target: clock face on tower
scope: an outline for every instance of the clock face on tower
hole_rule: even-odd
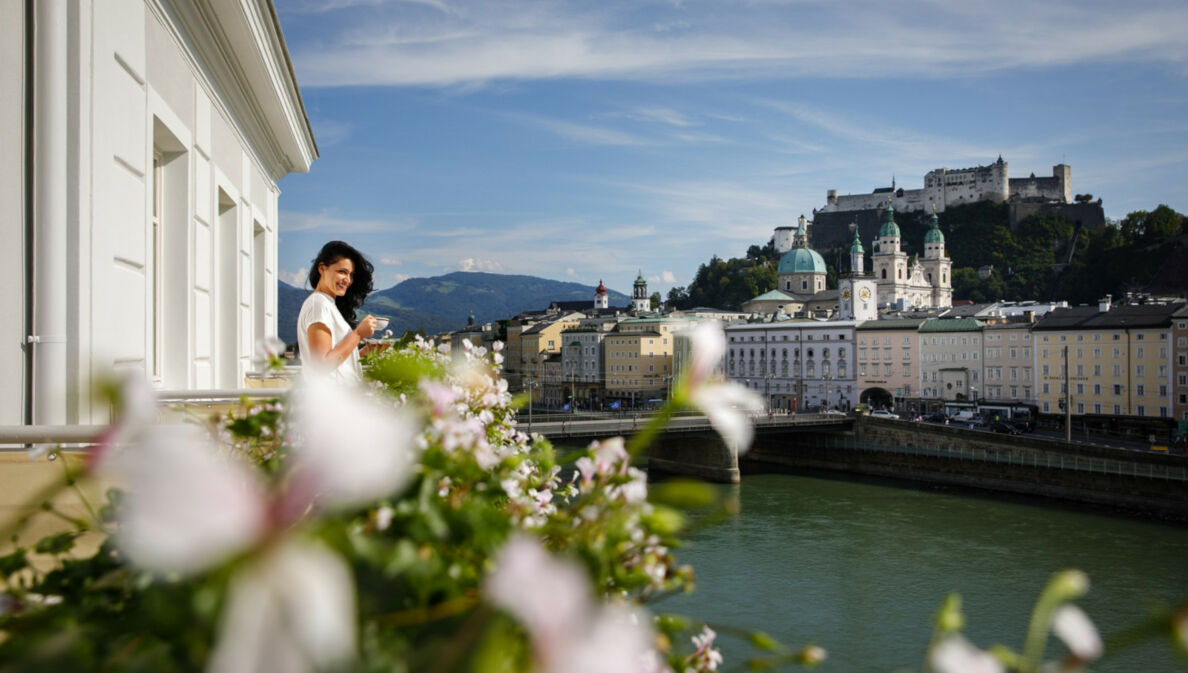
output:
[[[847,288],[842,291],[842,298],[848,300],[850,299],[851,295],[850,289],[848,288]]]
[[[859,292],[859,297],[864,300],[869,300],[871,296],[871,293],[869,289],[864,287]]]

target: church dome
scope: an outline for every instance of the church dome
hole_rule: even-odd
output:
[[[596,289],[596,294],[601,296],[607,294],[607,290],[603,283],[601,278],[599,284]]]
[[[777,274],[798,273],[826,273],[826,265],[822,257],[814,250],[802,247],[791,250],[783,255],[778,266]]]
[[[944,243],[944,237],[939,227],[938,218],[935,212],[931,215],[930,222],[930,227],[924,239],[926,244],[935,243]]]
[[[900,231],[894,220],[894,209],[889,203],[884,212],[884,218],[879,233],[879,237],[900,237]]]

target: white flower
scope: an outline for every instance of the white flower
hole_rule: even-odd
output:
[[[754,392],[737,384],[727,382],[706,384],[693,388],[691,395],[691,402],[706,415],[712,426],[729,446],[740,452],[745,452],[750,446],[753,436],[753,428],[750,415],[763,411],[763,400]]]
[[[936,673],[1004,673],[1005,669],[1001,663],[991,655],[973,645],[959,634],[952,634],[944,638],[931,652],[929,658],[932,667]]]
[[[1054,632],[1068,647],[1071,653],[1081,661],[1090,661],[1100,657],[1103,650],[1103,645],[1097,630],[1084,612],[1074,604],[1065,604],[1057,608],[1053,615],[1052,627]]]
[[[208,436],[195,426],[150,426],[141,433],[139,447],[118,453],[110,463],[127,487],[127,495],[121,507],[121,521],[117,536],[118,545],[134,564],[156,572],[189,574],[205,569],[229,556],[247,549],[263,535],[268,525],[268,509],[265,491],[250,468],[230,455],[217,453]]]
[[[718,323],[711,321],[702,321],[693,328],[690,335],[691,349],[690,365],[686,373],[686,380],[688,385],[695,386],[700,385],[708,381],[720,363],[726,351],[726,340],[724,331]]]
[[[275,336],[267,336],[257,340],[255,347],[255,353],[252,361],[257,364],[268,364],[285,354],[286,344]]]
[[[325,505],[345,507],[363,505],[396,492],[411,479],[419,453],[415,441],[421,426],[407,411],[386,406],[356,388],[319,377],[307,380],[294,394],[292,423],[297,436],[293,449],[298,471],[297,487],[307,489]]]
[[[218,641],[208,666],[210,673],[243,673],[262,672],[299,673],[340,667],[353,661],[356,649],[355,604],[354,587],[349,569],[337,555],[312,544],[287,541],[260,558],[233,579],[221,621]]]
[[[683,385],[687,387],[690,402],[705,414],[714,428],[730,447],[742,453],[749,448],[754,434],[749,415],[763,411],[763,403],[761,397],[749,389],[735,383],[710,381],[726,350],[726,340],[724,332],[719,323],[704,321],[695,326],[690,334],[691,348],[690,366],[685,373]]]
[[[596,605],[591,598],[589,580],[583,569],[574,562],[556,559],[531,538],[520,535],[512,538],[498,555],[496,571],[488,579],[485,590],[491,601],[518,619],[529,632],[540,669],[546,673],[627,673],[648,671],[655,658],[649,658],[653,637],[647,617],[621,606]]]

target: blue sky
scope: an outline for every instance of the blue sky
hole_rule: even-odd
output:
[[[339,237],[356,245],[376,264],[378,289],[409,278],[465,270],[534,275],[626,290],[641,269],[654,291],[687,284],[710,255],[736,256],[825,202],[826,189],[859,194],[890,184],[919,189],[927,170],[988,164],[1002,154],[1012,177],[1049,174],[1057,162],[1072,165],[1073,192],[1100,196],[1111,219],[1164,203],[1188,214],[1188,2],[1044,1],[649,0],[577,2],[503,2],[489,0],[275,0],[321,155],[309,172],[281,180],[279,264],[282,278],[293,283],[324,241]]]

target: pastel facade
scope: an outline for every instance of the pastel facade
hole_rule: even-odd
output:
[[[981,397],[986,400],[1035,403],[1036,380],[1034,373],[1034,356],[1032,344],[1031,324],[1024,322],[1015,323],[985,324],[983,328],[984,352],[983,366],[984,380]]]
[[[1059,413],[1066,389],[1071,398],[1071,413],[1076,415],[1095,414],[1172,418],[1173,409],[1172,388],[1173,316],[1184,304],[1111,305],[1108,299],[1097,306],[1077,307],[1056,310],[1045,316],[1032,327],[1039,386],[1038,400],[1041,413]]]
[[[898,407],[898,399],[918,397],[920,391],[919,346],[918,329],[925,321],[921,319],[893,319],[871,320],[859,323],[856,328],[858,375],[857,382],[861,400],[879,407],[893,403]]]
[[[1188,305],[1177,311],[1173,317],[1173,323],[1174,355],[1172,364],[1173,372],[1173,416],[1179,420],[1188,420]]]
[[[938,399],[946,401],[970,400],[982,397],[983,365],[983,325],[979,321],[968,318],[946,319],[929,319],[920,326],[918,333],[920,361],[920,385],[921,396],[927,399]]]
[[[9,317],[0,328],[0,376],[12,383],[0,391],[0,423],[106,423],[109,411],[92,400],[91,384],[114,370],[142,370],[157,387],[172,389],[242,388],[257,339],[275,334],[279,181],[285,174],[307,171],[318,153],[270,0],[47,0],[0,3],[0,146],[12,149],[0,156],[0,265],[8,291],[0,295],[0,312]]]

